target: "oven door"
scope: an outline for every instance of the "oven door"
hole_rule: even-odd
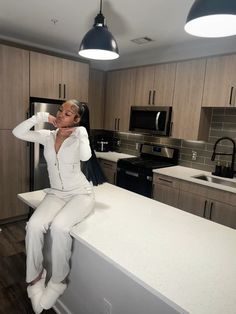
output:
[[[151,198],[152,194],[152,176],[148,176],[144,174],[141,174],[137,172],[126,170],[122,168],[117,168],[117,186],[121,187],[134,192]]]

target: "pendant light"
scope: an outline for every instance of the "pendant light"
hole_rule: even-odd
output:
[[[85,35],[81,43],[79,51],[79,55],[86,58],[90,59],[99,60],[111,60],[119,58],[119,52],[118,47],[116,41],[111,33],[109,32],[107,27],[104,22],[105,19],[102,13],[102,0],[100,0],[100,11],[95,18],[95,21],[92,29],[89,30]]]
[[[204,37],[225,37],[229,36],[236,35],[236,0],[195,0],[192,6],[188,15],[185,27],[185,31],[190,34],[195,36]]]

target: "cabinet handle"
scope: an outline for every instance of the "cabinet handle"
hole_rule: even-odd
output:
[[[210,209],[210,213],[209,218],[211,221],[212,216],[213,202],[211,202]]]
[[[229,101],[229,105],[232,106],[232,99],[234,87],[232,86],[231,85],[230,96]]]
[[[116,119],[115,117],[115,125],[114,129],[116,130],[117,117]]]
[[[151,91],[150,89],[149,94],[148,105],[152,104],[151,103]]]
[[[165,181],[163,182],[171,183],[172,184],[174,182],[163,178],[157,178],[161,181]]]
[[[156,90],[153,91],[152,104],[155,105],[155,98]]]
[[[111,164],[104,162],[103,164],[109,167],[112,167],[112,164]]]
[[[170,132],[169,136],[172,136],[173,124],[173,122],[171,122],[170,125],[170,131],[169,134]]]
[[[66,96],[66,86],[67,85],[63,84],[64,98],[65,100]]]
[[[203,217],[204,219],[206,216],[206,210],[207,204],[207,200],[205,200],[204,208]]]
[[[59,84],[59,98],[61,98],[61,84]]]
[[[118,118],[118,125],[117,128],[119,132],[119,128],[120,118]]]

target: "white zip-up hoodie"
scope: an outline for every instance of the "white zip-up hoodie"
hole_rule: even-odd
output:
[[[48,193],[58,194],[58,196],[67,196],[77,194],[88,194],[92,193],[92,187],[81,170],[80,165],[80,161],[85,161],[91,158],[91,151],[87,132],[84,127],[76,127],[74,132],[63,142],[58,152],[55,151],[55,140],[58,129],[53,131],[44,129],[35,131],[29,130],[38,123],[48,122],[49,113],[45,112],[40,112],[24,121],[14,128],[12,132],[18,138],[31,142],[36,142],[42,144],[44,147],[44,155],[47,162],[47,166],[51,189],[46,189],[47,194]]]

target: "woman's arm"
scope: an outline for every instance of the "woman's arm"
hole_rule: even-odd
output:
[[[92,154],[91,153],[90,142],[89,144],[88,134],[85,128],[85,127],[80,126],[82,127],[78,127],[76,132],[78,137],[79,137],[80,143],[80,160],[82,161],[86,161],[90,159]]]
[[[38,123],[47,122],[49,122],[49,113],[45,112],[40,112],[25,121],[24,121],[14,128],[12,132],[14,136],[15,136],[20,139],[31,142],[37,142],[44,145],[46,136],[48,135],[50,131],[46,130],[30,131],[31,128]]]

